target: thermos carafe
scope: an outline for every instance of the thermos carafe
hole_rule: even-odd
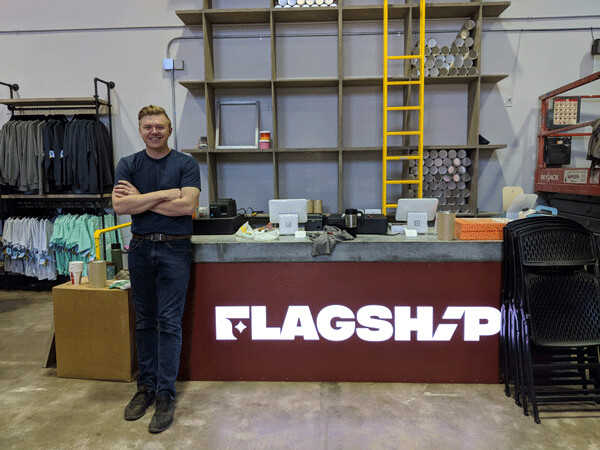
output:
[[[343,215],[344,219],[344,225],[345,229],[348,233],[354,237],[356,237],[357,232],[359,224],[363,225],[364,217],[362,212],[356,209],[346,209]]]

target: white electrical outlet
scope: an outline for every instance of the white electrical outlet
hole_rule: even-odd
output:
[[[174,68],[174,59],[170,58],[164,58],[163,61],[163,69],[166,70],[173,70]]]
[[[164,58],[163,61],[163,69],[168,71],[175,70],[183,70],[184,66],[184,60],[176,61],[172,58]]]

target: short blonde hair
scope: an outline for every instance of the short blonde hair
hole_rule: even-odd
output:
[[[143,117],[150,115],[162,115],[167,119],[169,128],[172,128],[171,121],[164,108],[157,106],[153,105],[149,105],[144,107],[139,111],[138,116],[138,122],[140,122]]]

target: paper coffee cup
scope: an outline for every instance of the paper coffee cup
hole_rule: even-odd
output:
[[[81,278],[83,270],[83,261],[73,261],[68,264],[70,281],[72,285],[77,285],[81,283]]]

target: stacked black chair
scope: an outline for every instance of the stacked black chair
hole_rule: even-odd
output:
[[[538,402],[600,402],[600,285],[598,275],[597,243],[593,234],[574,221],[556,216],[541,216],[511,222],[504,228],[501,344],[506,395],[511,396],[511,384],[514,388],[515,402],[523,407],[524,414],[529,415],[529,403],[532,408],[535,421],[539,423]]]

